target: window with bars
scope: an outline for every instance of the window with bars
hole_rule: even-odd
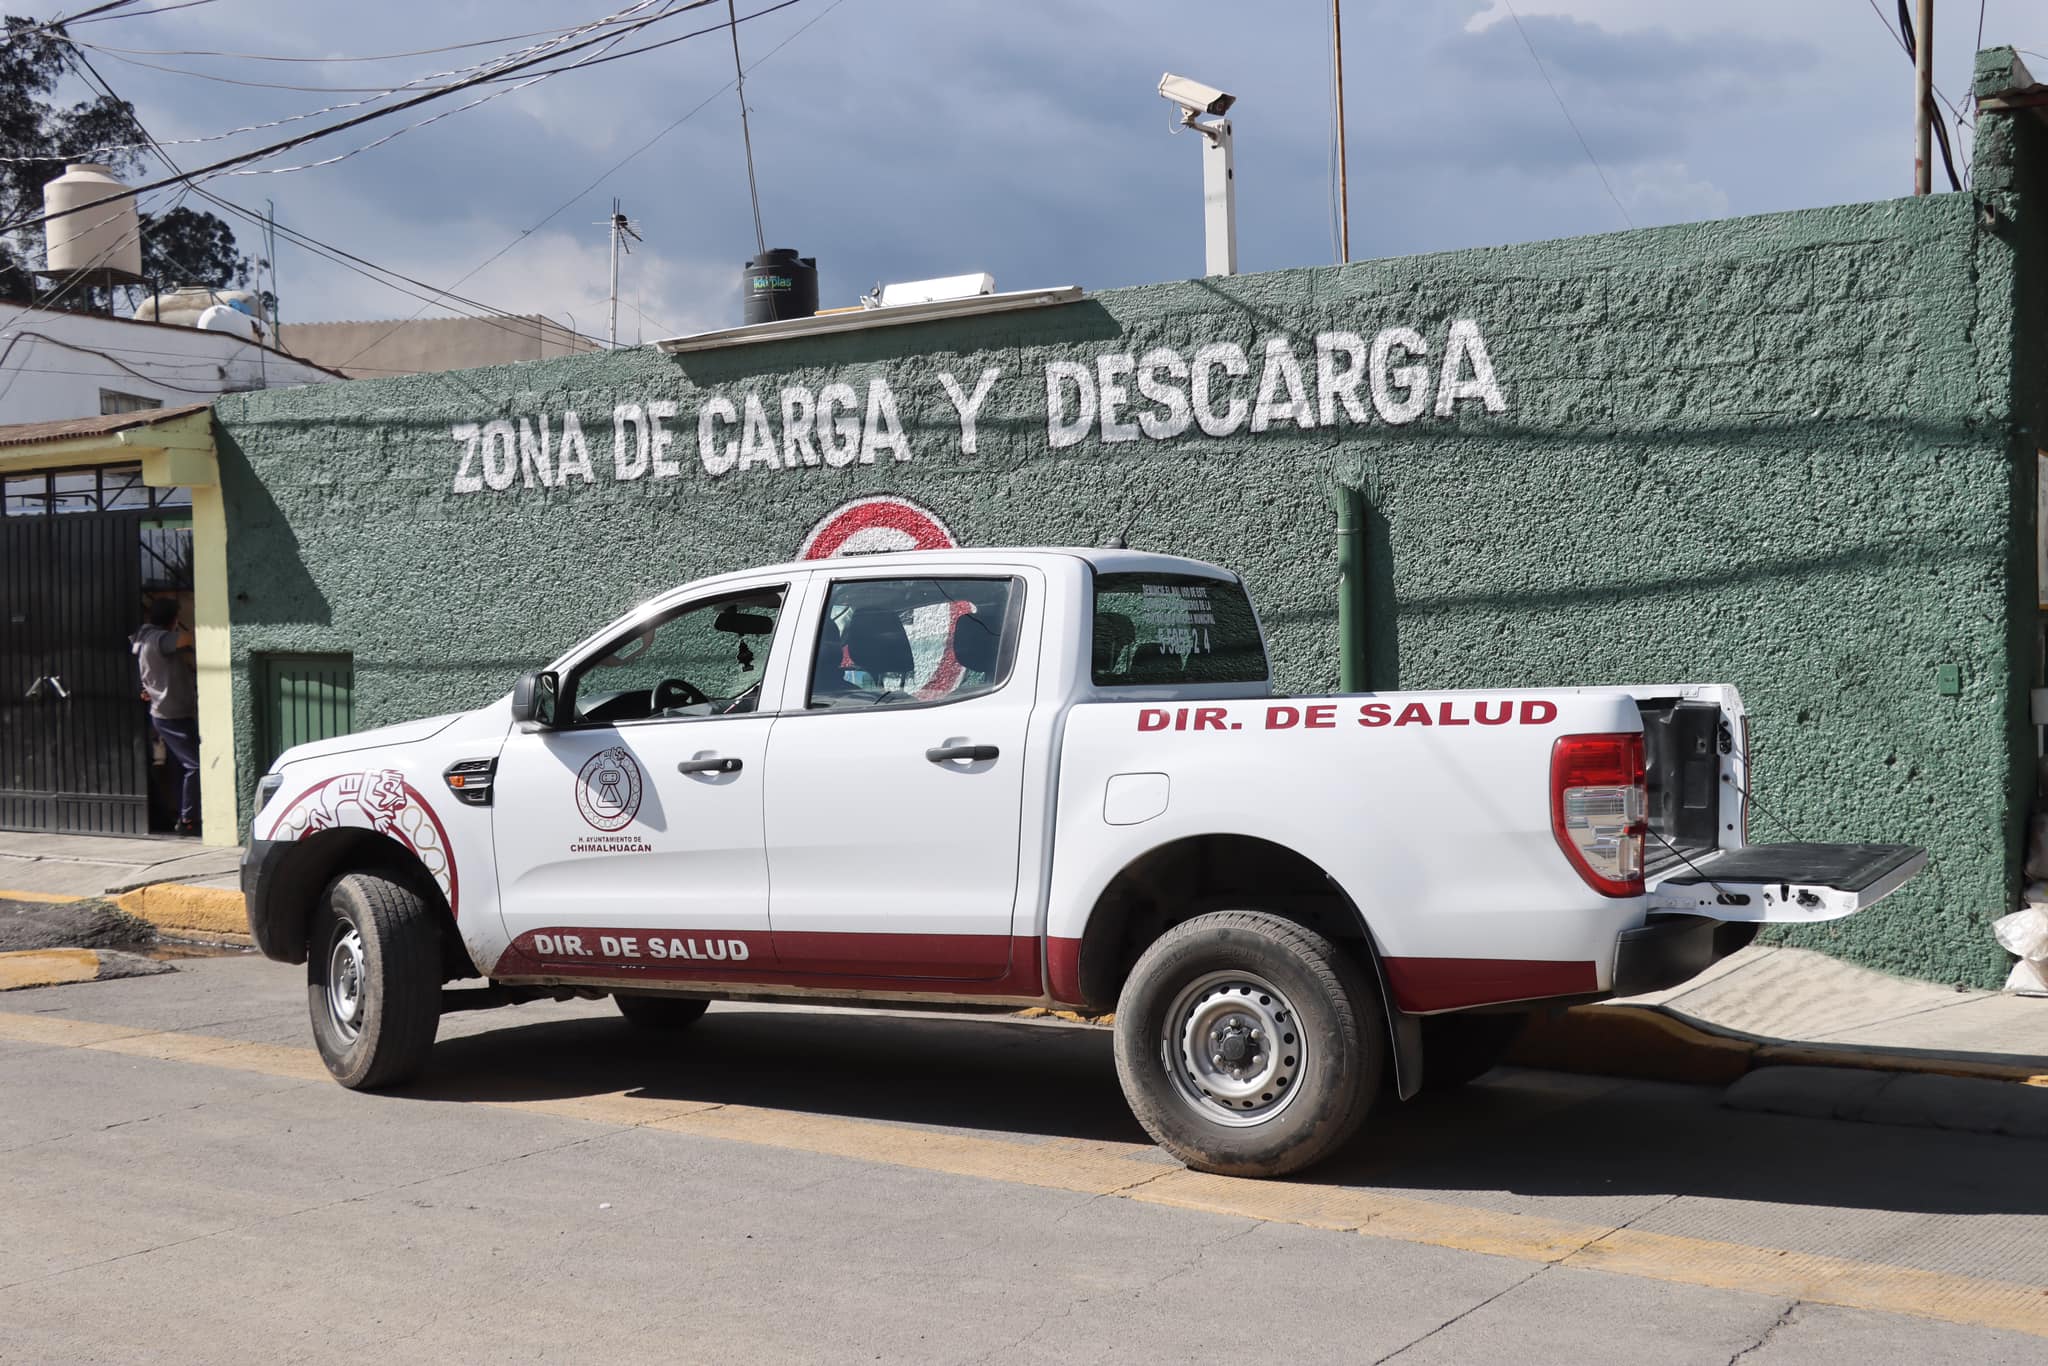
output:
[[[189,507],[192,499],[189,488],[153,488],[144,484],[140,464],[100,466],[9,475],[0,480],[0,516],[34,516],[123,511],[142,511]]]

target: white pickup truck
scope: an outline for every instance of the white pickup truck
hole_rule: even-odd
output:
[[[1733,687],[1705,685],[1275,696],[1257,616],[1237,575],[1196,561],[1122,549],[924,551],[789,564],[700,580],[635,608],[483,708],[292,748],[263,776],[243,876],[253,939],[272,958],[306,965],[312,1029],[331,1072],[350,1088],[398,1084],[423,1069],[443,1011],[550,997],[611,995],[631,1025],[677,1030],[719,998],[1114,1010],[1117,1069],[1136,1117],[1170,1152],[1203,1171],[1266,1176],[1305,1167],[1348,1139],[1378,1097],[1468,1081],[1496,1061],[1531,1008],[1673,986],[1750,940],[1759,922],[1831,920],[1869,906],[1920,870],[1926,855],[1906,845],[1747,845],[1747,723]]]

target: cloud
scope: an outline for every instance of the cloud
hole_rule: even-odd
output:
[[[1331,260],[1327,7],[1218,0],[1045,0],[1029,6],[995,0],[804,0],[741,27],[763,212],[769,242],[819,257],[824,304],[846,304],[878,282],[988,269],[1004,289],[1070,281],[1094,288],[1191,276],[1201,269],[1200,167],[1195,139],[1175,135],[1153,85],[1170,68],[1234,91],[1241,263],[1250,271]],[[607,213],[616,194],[647,235],[621,273],[649,317],[678,331],[737,323],[739,267],[755,248],[728,41],[722,33],[552,79],[320,171],[219,182],[216,188],[256,210],[273,197],[282,221],[418,278],[449,285],[509,243],[518,244],[459,288],[513,312],[574,313],[582,331],[602,331]],[[1886,197],[1907,186],[1910,68],[1881,22],[1861,5],[1754,0],[1512,0],[1533,45],[1631,217],[1644,223]],[[1622,222],[1500,0],[1348,0],[1344,6],[1354,255],[1391,255],[1614,229]],[[557,0],[435,6],[390,0],[291,8],[288,28],[257,0],[219,3],[94,26],[90,41],[139,48],[346,54],[430,47],[576,22]],[[139,68],[94,58],[159,135],[194,136],[359,96],[252,88]],[[419,305],[294,248],[279,263],[286,318],[405,317]],[[142,57],[233,78],[323,86],[395,82],[493,55],[488,47],[383,63],[309,65],[188,56]],[[2048,51],[2048,7],[2035,0],[1989,0],[1985,38]],[[1948,5],[1937,38],[1938,78],[1962,93],[1976,15]],[[271,133],[173,149],[187,166],[277,136]],[[337,151],[407,120],[399,115],[286,159]],[[579,200],[573,195],[657,133],[660,139]],[[646,34],[680,34],[708,20],[685,12]]]

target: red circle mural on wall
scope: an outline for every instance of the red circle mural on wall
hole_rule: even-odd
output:
[[[890,495],[865,497],[845,504],[823,517],[803,539],[797,558],[806,560],[897,551],[952,549],[959,545],[948,527],[932,512],[907,499]],[[949,640],[932,674],[916,694],[928,700],[948,694],[962,673]],[[952,609],[954,619],[969,609],[962,603]]]
[[[821,519],[805,537],[798,551],[798,559],[822,559],[840,555],[957,548],[958,543],[949,529],[934,513],[898,495],[870,496],[844,504]]]

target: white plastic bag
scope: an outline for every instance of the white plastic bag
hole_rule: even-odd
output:
[[[2039,964],[2048,963],[2048,912],[2036,907],[2029,907],[2000,918],[1993,923],[1994,936],[2000,945],[2023,960]]]
[[[2048,995],[2048,963],[2032,960],[2022,959],[2014,965],[2005,985],[2005,990],[2032,994]]]

